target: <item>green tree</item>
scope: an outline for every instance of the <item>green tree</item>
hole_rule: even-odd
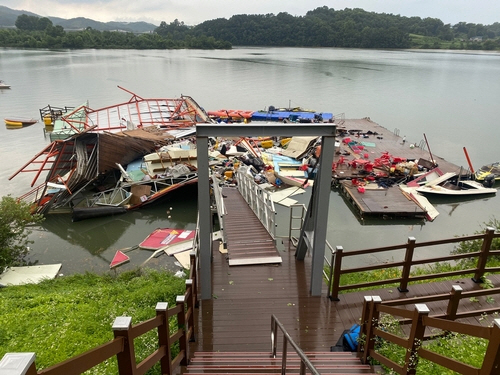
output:
[[[38,17],[33,16],[29,16],[25,14],[21,14],[23,15],[18,16],[16,20],[15,25],[18,29],[22,30],[26,30],[30,31],[37,30],[38,18]]]
[[[51,20],[45,17],[41,18],[40,18],[37,20],[36,29],[42,31],[47,29],[48,28],[53,27],[53,24]]]
[[[26,263],[25,257],[29,250],[28,245],[34,242],[29,240],[29,235],[31,231],[27,229],[28,226],[42,221],[44,217],[38,214],[32,215],[28,204],[22,201],[18,201],[14,198],[10,196],[4,196],[0,202],[0,273],[4,272],[7,267],[25,265]]]

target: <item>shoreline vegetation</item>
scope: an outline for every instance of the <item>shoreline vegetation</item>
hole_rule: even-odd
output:
[[[336,10],[323,6],[307,12],[305,16],[293,16],[285,12],[262,15],[235,15],[228,19],[220,18],[203,22],[195,26],[189,26],[176,19],[168,24],[164,21],[152,31],[140,33],[117,31],[99,31],[83,23],[79,30],[65,30],[61,25],[54,25],[50,18],[24,15],[17,16],[14,28],[0,28],[0,47],[19,48],[86,49],[230,49],[234,46],[283,47],[333,47],[346,48],[475,50],[500,51],[500,23],[486,25],[463,22],[454,25],[446,24],[436,18],[406,17],[391,14],[370,12],[359,9]]]

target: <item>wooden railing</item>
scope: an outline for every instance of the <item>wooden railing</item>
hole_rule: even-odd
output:
[[[300,375],[305,375],[307,369],[309,374],[316,375],[320,375],[320,373],[314,366],[310,361],[306,355],[295,342],[291,337],[284,327],[279,321],[273,313],[271,320],[271,335],[272,353],[271,357],[276,359],[277,351],[278,333],[278,329],[282,332],[283,336],[281,374],[284,375],[287,373],[287,357],[288,345],[291,345],[294,350],[297,354],[299,358],[300,362]]]
[[[78,375],[115,356],[118,363],[118,374],[123,375],[143,375],[159,361],[162,374],[173,374],[178,367],[187,365],[190,358],[188,342],[194,340],[194,307],[198,305],[197,296],[197,275],[195,253],[191,251],[190,258],[190,278],[186,280],[186,289],[185,294],[176,298],[176,306],[169,308],[167,302],[159,302],[156,307],[156,316],[148,320],[135,325],[131,325],[132,317],[117,317],[113,324],[114,339],[106,343],[67,360],[37,372],[35,361],[35,353],[7,353],[0,362],[0,374],[7,373],[13,375]],[[137,364],[133,340],[153,330],[157,330],[158,336],[158,348],[143,360]],[[177,328],[175,332],[170,332],[169,322],[170,318],[177,319]],[[172,360],[171,347],[178,342],[179,352]]]
[[[484,234],[480,234],[469,236],[456,237],[448,239],[418,243],[415,238],[409,236],[407,244],[344,252],[342,246],[338,246],[333,250],[330,265],[330,272],[328,278],[328,297],[332,300],[338,301],[340,291],[399,283],[398,290],[402,292],[408,292],[408,284],[412,282],[460,275],[473,274],[473,280],[478,283],[482,282],[482,278],[486,272],[500,272],[500,267],[486,267],[488,258],[493,255],[500,255],[500,250],[491,250],[492,239],[500,237],[500,233],[495,233],[494,228],[488,227]],[[482,245],[480,251],[449,255],[440,257],[424,258],[415,259],[415,249],[447,244],[451,244],[482,239]],[[461,260],[459,259],[472,258],[478,259],[475,268],[464,269],[441,273],[431,273],[423,275],[411,276],[412,267],[439,262],[447,262]],[[400,277],[389,279],[378,278],[378,280],[370,282],[345,285],[340,285],[341,276],[352,273],[378,270],[396,267],[400,272]],[[383,262],[367,266],[342,269],[343,263],[347,258],[357,256],[365,256],[376,254],[378,258],[391,257],[390,252],[404,250],[403,261]]]
[[[358,346],[358,354],[362,362],[366,364],[370,358],[402,375],[416,374],[419,358],[425,359],[443,367],[461,374],[490,375],[498,374],[500,366],[500,319],[495,319],[492,327],[466,324],[454,321],[456,319],[474,316],[481,316],[486,313],[500,312],[500,308],[494,308],[490,311],[480,310],[457,312],[458,305],[461,299],[496,294],[500,293],[500,288],[480,290],[480,291],[463,292],[459,286],[454,286],[450,294],[446,294],[433,296],[382,302],[379,296],[366,296],[364,301],[361,324],[360,340]],[[482,366],[478,368],[457,360],[449,358],[426,348],[422,343],[437,336],[425,336],[426,329],[437,329],[444,333],[456,333],[489,340]],[[405,352],[405,359],[403,364],[397,363],[392,359],[379,353],[376,346],[379,338],[403,348]],[[381,314],[387,314],[393,317],[400,317],[404,319],[398,319],[399,324],[412,324],[407,337],[402,337],[384,328],[381,323]],[[429,316],[430,310],[424,302],[433,302],[448,299],[447,313]],[[394,305],[415,304],[413,311],[403,308],[394,307]]]

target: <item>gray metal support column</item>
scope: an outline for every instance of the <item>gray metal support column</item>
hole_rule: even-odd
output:
[[[199,278],[200,282],[201,299],[210,299],[212,294],[211,276],[212,244],[212,234],[210,200],[209,162],[208,161],[208,136],[198,136],[197,135],[197,142],[198,166],[198,202],[199,224],[200,252],[199,256],[200,268]]]
[[[322,136],[321,153],[319,161],[319,168],[316,174],[315,187],[315,197],[313,197],[313,212],[315,225],[313,235],[312,268],[310,293],[314,296],[321,296],[324,259],[325,253],[327,229],[329,205],[331,190],[331,186],[332,164],[334,155],[335,141],[335,137]]]
[[[222,126],[218,124],[197,124],[198,174],[198,198],[200,249],[200,267],[201,299],[211,299],[211,218],[209,186],[208,157],[208,136],[232,137],[239,136],[322,136],[322,149],[319,168],[314,186],[314,193],[308,208],[308,216],[304,225],[306,229],[302,231],[296,255],[298,260],[303,260],[308,248],[313,248],[313,260],[311,282],[311,295],[321,295],[322,284],[323,264],[325,249],[331,181],[331,168],[333,161],[336,125],[329,123],[313,124],[291,124],[261,123],[257,122],[250,124],[228,124]],[[310,230],[311,238],[307,239],[304,234]]]

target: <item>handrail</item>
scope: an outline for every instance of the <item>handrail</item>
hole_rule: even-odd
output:
[[[359,341],[358,350],[362,363],[368,363],[369,357],[390,368],[397,373],[403,375],[415,374],[419,358],[423,358],[453,371],[464,374],[492,375],[497,373],[500,362],[500,319],[495,319],[492,327],[473,326],[453,321],[462,316],[444,316],[439,315],[429,316],[430,311],[427,305],[419,303],[414,305],[414,311],[403,308],[396,308],[382,302],[379,296],[366,296],[364,301],[360,335],[363,339]],[[431,338],[423,335],[428,327],[437,328],[445,332],[454,332],[468,335],[474,337],[487,339],[489,341],[481,367],[477,368],[462,362],[444,356],[425,348],[420,344],[425,340]],[[379,326],[381,313],[402,317],[411,323],[411,329],[407,338],[401,337],[385,330]],[[375,345],[377,337],[404,348],[406,353],[405,360],[402,365],[395,362],[377,351]],[[479,316],[483,314],[483,310],[476,310],[474,315],[469,315],[473,312],[468,312],[469,316]]]
[[[236,175],[238,189],[243,197],[274,240],[276,239],[276,212],[272,198],[270,193],[254,182],[252,178],[245,173],[239,171]]]
[[[221,181],[213,175],[210,177],[212,178],[213,194],[215,200],[217,213],[219,219],[220,229],[222,236],[222,241],[225,246],[227,242],[227,238],[224,230],[225,226],[225,217],[227,214],[227,212],[222,194],[222,190],[220,186]]]
[[[345,113],[341,113],[334,115],[334,122],[337,126],[341,126],[342,125],[345,123]]]
[[[328,295],[331,300],[339,301],[339,291],[399,283],[398,290],[402,292],[408,292],[408,283],[416,281],[470,274],[474,274],[473,281],[480,283],[486,272],[500,272],[500,267],[486,267],[488,257],[500,254],[500,250],[491,250],[492,239],[500,237],[500,233],[496,233],[494,228],[488,227],[484,234],[480,234],[469,236],[456,237],[448,239],[418,243],[414,237],[409,237],[406,244],[345,252],[342,246],[338,246],[331,252],[330,274],[328,278]],[[425,247],[469,241],[482,240],[482,246],[480,251],[445,256],[420,259],[414,259],[415,249]],[[454,261],[467,258],[477,258],[476,268],[465,269],[454,271],[416,276],[411,276],[410,271],[413,266],[446,261]],[[379,263],[367,266],[342,269],[344,258],[355,256],[371,254],[378,254],[380,259],[382,253],[396,250],[405,250],[404,259],[399,261]],[[358,272],[371,271],[392,267],[400,268],[400,276],[392,279],[380,279],[376,281],[370,282],[346,285],[340,285],[341,275]]]
[[[290,207],[289,233],[288,236],[289,243],[292,243],[296,247],[298,243],[298,236],[293,235],[294,231],[299,231],[299,235],[305,221],[305,215],[307,211],[307,207],[303,204],[291,204]],[[300,215],[298,216],[293,212],[300,208]],[[299,222],[299,226],[295,228],[294,223],[298,220]]]
[[[306,367],[312,375],[320,375],[320,373],[315,367],[304,352],[302,350],[295,342],[274,314],[271,317],[271,335],[272,353],[271,357],[276,359],[277,349],[277,341],[278,327],[283,334],[282,362],[281,374],[284,375],[286,374],[287,346],[289,344],[291,345],[299,357],[300,361],[300,375],[305,375]]]
[[[175,306],[170,308],[166,302],[159,302],[156,306],[156,317],[150,319],[135,325],[131,325],[132,317],[117,317],[113,323],[114,339],[110,341],[67,360],[36,372],[35,353],[6,353],[4,357],[0,362],[0,374],[3,369],[13,369],[13,363],[20,363],[15,368],[17,372],[8,372],[13,375],[78,375],[115,356],[117,360],[120,374],[144,374],[159,361],[162,374],[173,374],[178,367],[188,365],[190,358],[188,342],[195,340],[194,331],[194,309],[197,305],[197,293],[196,289],[197,279],[195,252],[190,252],[190,278],[185,281],[186,289],[185,294],[177,297]],[[134,339],[155,329],[158,333],[158,346],[156,350],[139,363],[136,362],[134,346]],[[170,317],[177,317],[177,330],[171,334],[169,322]],[[177,343],[180,349],[178,354],[175,358],[171,359],[171,347]]]

